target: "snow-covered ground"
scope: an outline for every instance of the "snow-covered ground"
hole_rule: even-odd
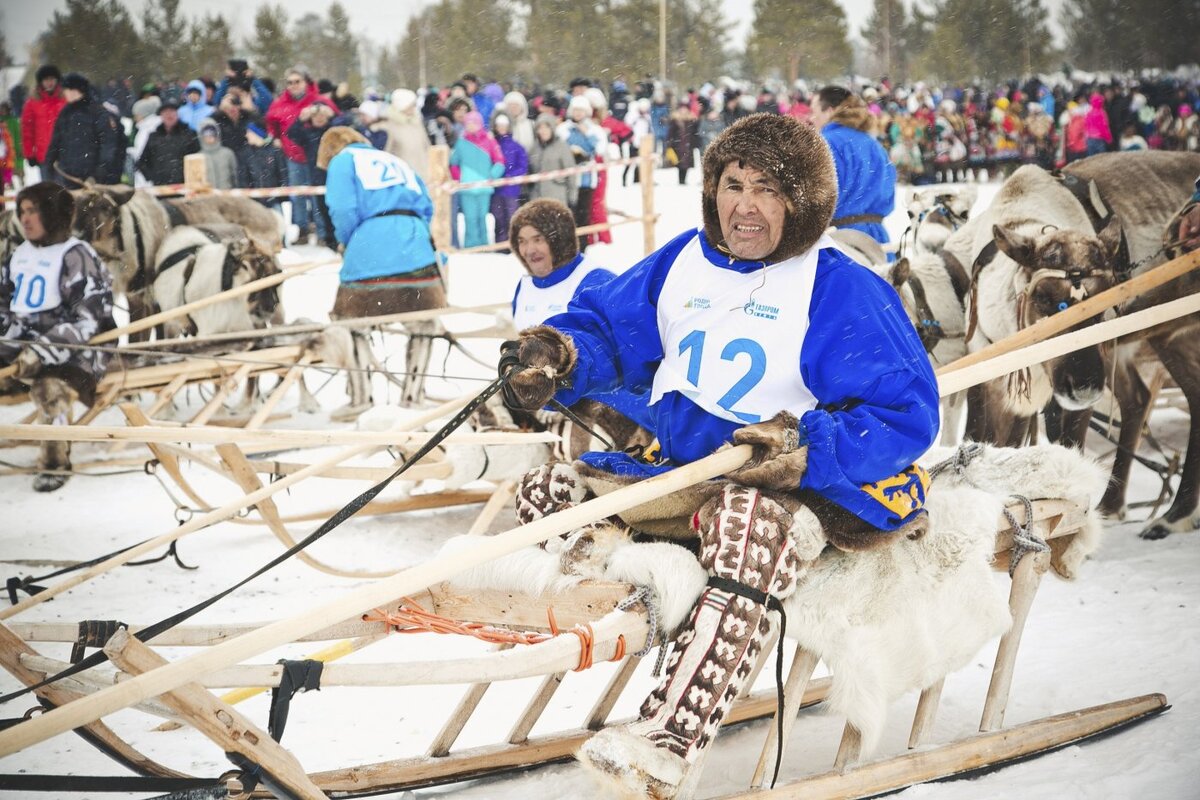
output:
[[[1166,714],[1121,733],[969,780],[919,786],[899,794],[906,798],[1179,798],[1200,796],[1200,765],[1193,742],[1200,729],[1200,651],[1195,610],[1200,604],[1200,538],[1187,534],[1152,543],[1136,538],[1145,510],[1129,521],[1109,523],[1104,544],[1073,583],[1046,578],[1026,629],[1006,722],[1015,723],[1135,695],[1162,691],[1174,707]],[[32,493],[27,475],[0,477],[0,577],[51,572],[51,562],[83,560],[173,529],[175,507],[154,478],[136,470],[125,474],[75,478],[51,496]],[[192,604],[240,578],[279,552],[278,542],[261,526],[227,522],[183,538],[179,552],[197,571],[183,572],[170,561],[112,571],[16,618],[20,621],[75,621],[87,618],[149,623]],[[296,697],[284,741],[310,772],[420,753],[459,699],[461,687],[423,687],[417,690],[332,688]],[[479,507],[351,520],[312,548],[315,555],[339,566],[380,569],[414,564],[431,557],[451,534],[465,531]],[[361,584],[289,562],[202,614],[194,622],[263,621],[292,615]],[[229,767],[216,747],[191,729],[152,733],[158,721],[134,710],[105,718],[118,732],[155,759],[191,774],[215,776]],[[580,768],[567,764],[414,793],[418,797],[530,799],[594,796]],[[494,254],[454,257],[448,271],[451,301],[461,305],[508,301],[520,269],[514,257]],[[120,774],[120,768],[76,737],[60,736],[0,760],[0,773]],[[968,667],[948,678],[932,741],[946,741],[975,731],[989,676],[994,643]],[[702,796],[718,796],[746,788],[767,728],[764,721],[723,733],[706,768]],[[818,712],[803,712],[788,750],[781,781],[828,767],[838,746],[841,722]],[[538,682],[527,680],[494,686],[456,747],[500,741]],[[680,187],[672,170],[657,172],[658,244],[700,221],[698,170]],[[533,735],[578,724],[593,697],[583,688],[601,686],[613,667],[605,663],[584,674],[570,673]],[[380,662],[476,652],[474,645],[447,637],[394,637],[355,654],[347,662]],[[289,318],[325,319],[336,285],[336,270],[328,268],[289,281],[283,295]],[[284,514],[339,507],[364,487],[353,482],[314,479],[278,498]],[[448,376],[429,382],[431,395],[448,398],[478,389],[489,372],[457,352],[442,349],[433,362]],[[590,248],[593,259],[621,271],[641,256],[641,225],[616,228],[614,244]],[[878,755],[902,753],[916,697],[896,702]],[[1186,443],[1187,415],[1180,411],[1156,412],[1151,425],[1164,446],[1180,449]],[[190,467],[186,475],[216,505],[240,494],[230,482]],[[651,682],[648,658],[613,715],[630,716]],[[640,209],[640,186],[609,189],[609,206],[635,215]],[[1136,465],[1130,500],[1156,496],[1157,479]],[[274,427],[328,427],[327,415],[303,415],[294,412]],[[239,706],[265,728],[267,697],[261,695]],[[447,320],[453,330],[487,327],[492,319],[473,314]],[[344,402],[337,378],[319,395],[326,413]],[[485,363],[495,361],[496,341],[471,340],[468,345]],[[33,448],[6,449],[0,457],[11,464],[32,465]],[[285,254],[292,263],[327,256],[319,247],[297,247]],[[76,462],[109,456],[106,446],[77,446]],[[402,339],[391,337],[386,354],[394,366],[403,363]],[[315,649],[292,646],[254,660],[263,663]],[[21,420],[29,407],[1,406],[0,421]],[[38,645],[46,654],[66,659],[70,645]],[[379,381],[375,399],[395,400],[396,389]],[[887,222],[896,236],[907,219],[900,209]],[[981,186],[979,209],[991,199],[996,185]],[[0,714],[15,717],[30,704],[17,701]],[[510,528],[512,516],[504,512],[491,528]],[[121,425],[119,414],[107,412],[98,423]],[[162,651],[172,660],[189,654],[183,647]],[[8,674],[0,674],[0,691],[16,688]],[[770,686],[772,670],[764,670],[758,688]],[[291,526],[301,536],[315,524]],[[1110,448],[1100,443],[1094,453],[1107,457]],[[203,401],[194,392],[187,400],[193,407]],[[387,490],[397,497],[412,484]],[[146,455],[133,446],[123,454]]]

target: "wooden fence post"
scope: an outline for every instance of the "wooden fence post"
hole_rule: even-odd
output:
[[[190,192],[205,192],[211,189],[208,183],[207,174],[206,158],[201,152],[184,155],[184,184]]]
[[[655,229],[657,218],[654,208],[654,171],[655,149],[654,138],[652,134],[646,134],[639,142],[639,163],[638,168],[642,189],[643,242],[645,255],[649,255],[656,248],[655,237]]]
[[[434,211],[431,231],[436,249],[441,252],[450,249],[451,243],[451,193],[443,189],[441,185],[450,180],[449,165],[449,148],[443,144],[430,147],[429,156],[429,185],[431,189]]]

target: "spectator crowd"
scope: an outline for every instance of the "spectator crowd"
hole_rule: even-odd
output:
[[[85,76],[46,65],[37,70],[32,91],[17,85],[0,108],[0,172],[6,189],[20,184],[27,166],[40,169],[42,178],[74,189],[88,181],[146,186],[182,183],[184,156],[202,152],[213,188],[307,186],[325,184],[316,156],[323,132],[334,126],[352,126],[375,147],[402,158],[426,182],[431,145],[447,145],[452,179],[466,183],[587,166],[636,155],[644,136],[652,134],[663,165],[674,170],[682,184],[708,144],[731,123],[754,112],[781,114],[812,122],[814,99],[802,81],[791,87],[750,87],[728,79],[685,90],[672,90],[648,76],[630,87],[620,76],[606,87],[585,78],[572,79],[565,88],[513,86],[467,74],[450,86],[383,92],[368,88],[360,99],[345,84],[316,78],[301,64],[288,69],[279,82],[255,74],[247,60],[230,58],[222,77],[145,85],[135,92],[128,81],[93,85]],[[1141,149],[1200,150],[1200,83],[1171,75],[1104,79],[1032,79],[993,86],[894,85],[889,79],[850,87],[862,104],[854,124],[881,143],[902,182],[923,183],[994,179],[1027,162],[1051,169],[1100,151]],[[555,198],[572,208],[577,228],[607,221],[606,182],[619,176],[623,184],[641,179],[635,164],[616,170],[592,169],[516,186],[477,186],[453,193],[453,246],[467,248],[507,240],[511,216],[530,199]],[[292,218],[301,236],[333,246],[333,230],[322,195],[293,195]],[[580,235],[580,245],[611,239],[604,230]]]

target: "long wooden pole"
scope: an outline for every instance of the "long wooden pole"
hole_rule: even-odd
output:
[[[218,445],[234,441],[240,444],[266,444],[289,448],[346,445],[361,445],[388,446],[402,443],[420,445],[435,434],[427,431],[365,431],[353,430],[233,429],[217,426],[139,426],[135,427],[101,426],[76,427],[31,424],[27,425],[0,425],[0,440],[40,441],[102,442],[125,441],[144,443],[181,443]],[[451,434],[445,441],[449,444],[489,444],[493,445],[547,443],[557,442],[560,436],[548,432],[487,431]]]
[[[483,538],[472,549],[435,559],[351,591],[333,601],[317,605],[298,614],[210,648],[202,653],[171,663],[0,732],[0,756],[7,755],[141,701],[168,692],[214,670],[236,664],[326,626],[413,593],[466,570],[579,527],[709,479],[731,472],[746,462],[752,451],[748,445],[727,448],[690,464],[621,489],[493,537]]]
[[[1200,267],[1200,249],[1168,262],[1089,298],[1054,315],[1043,319],[1025,329],[947,364],[936,371],[939,377],[1012,351],[1044,340],[1106,310],[1186,274]]]
[[[1080,349],[1127,335],[1200,311],[1200,294],[1188,296],[1121,317],[1094,325],[991,358],[987,361],[945,374],[938,372],[940,395],[944,397],[978,384]]]
[[[655,231],[657,220],[654,204],[655,186],[654,175],[655,153],[655,140],[653,134],[648,133],[642,137],[639,143],[639,160],[638,169],[642,192],[643,246],[645,256],[654,251],[656,239]]]
[[[239,498],[219,508],[198,517],[161,535],[114,556],[86,570],[81,571],[46,589],[0,612],[0,620],[7,619],[90,579],[189,534],[233,516],[243,508],[251,506],[309,477],[321,474],[324,470],[375,448],[375,444],[363,444],[344,449],[326,459],[272,483],[260,490]],[[465,395],[404,423],[404,427],[418,428],[448,413],[452,413],[470,401],[471,395]]]

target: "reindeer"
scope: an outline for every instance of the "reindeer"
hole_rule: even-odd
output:
[[[1149,411],[1150,393],[1137,370],[1137,354],[1149,347],[1184,393],[1191,413],[1187,449],[1178,489],[1168,510],[1146,526],[1139,536],[1155,540],[1176,532],[1195,530],[1200,524],[1197,508],[1200,497],[1200,388],[1200,319],[1189,317],[1158,325],[1137,335],[1123,338],[1116,348],[1112,390],[1120,408],[1122,424],[1110,484],[1099,508],[1114,517],[1123,515],[1129,470]],[[1115,217],[1119,217],[1126,232],[1133,276],[1154,268],[1172,254],[1172,241],[1177,235],[1177,211],[1191,199],[1193,181],[1200,173],[1200,153],[1152,151],[1141,153],[1116,153],[1099,155],[1073,163],[1063,172],[1079,180],[1093,182]],[[1200,291],[1200,272],[1193,272],[1121,304],[1119,311],[1123,315]]]

